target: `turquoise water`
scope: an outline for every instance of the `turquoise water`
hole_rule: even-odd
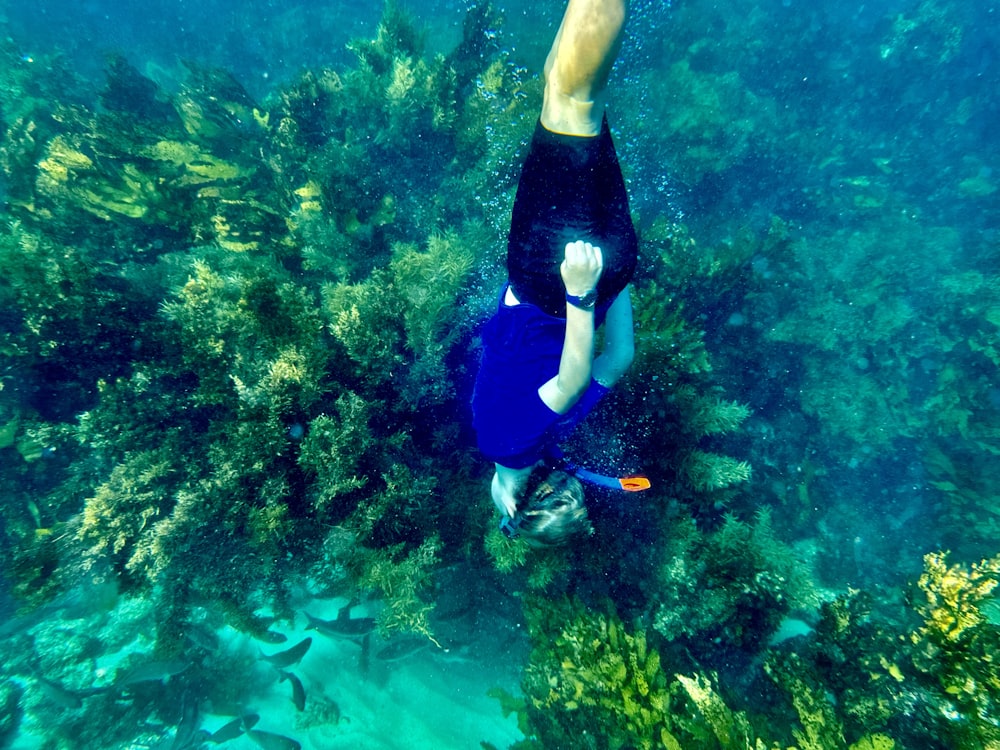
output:
[[[868,3],[636,2],[613,80],[609,115],[641,240],[635,295],[638,354],[629,377],[566,447],[573,459],[597,472],[647,474],[653,487],[641,495],[588,490],[595,537],[560,555],[529,554],[498,539],[487,490],[491,472],[474,450],[468,404],[478,356],[478,333],[502,280],[503,242],[521,156],[539,106],[538,73],[563,8],[506,3],[486,13],[459,2],[401,4],[410,21],[357,5],[157,1],[134,6],[45,2],[0,9],[1,224],[0,237],[0,614],[0,745],[21,748],[255,747],[570,747],[671,747],[747,746],[953,748],[997,747],[1000,676],[988,658],[1000,638],[995,606],[1000,504],[1000,278],[997,12],[989,3],[936,0]],[[647,666],[652,693],[671,692],[671,710],[630,711],[642,665],[625,668],[579,633],[609,644],[608,621],[647,639],[660,665]],[[749,723],[729,738],[678,675],[706,674],[717,696]],[[263,658],[309,638],[310,649],[281,673]],[[363,632],[309,631],[305,612]]]

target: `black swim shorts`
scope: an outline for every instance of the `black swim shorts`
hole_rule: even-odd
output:
[[[565,317],[565,292],[559,271],[567,243],[582,240],[601,247],[604,269],[598,285],[598,305],[609,305],[631,280],[637,261],[637,238],[631,219],[625,185],[607,122],[605,117],[599,136],[591,137],[556,134],[537,124],[517,190],[508,241],[507,265],[511,288],[520,301],[534,304],[550,315]]]

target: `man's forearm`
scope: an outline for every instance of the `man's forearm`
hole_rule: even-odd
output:
[[[566,325],[558,372],[538,389],[539,396],[548,407],[559,414],[565,414],[582,395],[590,383],[593,365],[594,345],[594,305],[596,298],[596,286],[603,270],[603,258],[600,248],[581,239],[565,245],[565,258],[560,267],[560,273],[566,292]]]
[[[594,309],[583,309],[567,303],[566,331],[558,375],[560,390],[575,401],[589,385],[591,379],[594,353]]]
[[[616,299],[609,310],[605,324],[605,350],[593,361],[593,377],[602,385],[610,388],[623,376],[632,363],[635,351],[632,309],[628,287]]]
[[[558,373],[539,388],[539,395],[544,403],[556,413],[564,414],[576,403],[589,386],[592,375],[594,346],[594,309],[582,309],[567,303],[566,329]]]

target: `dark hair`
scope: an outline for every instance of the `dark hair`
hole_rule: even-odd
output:
[[[523,494],[518,502],[519,532],[529,545],[541,547],[555,546],[567,543],[573,536],[593,534],[593,528],[589,521],[584,501],[583,489],[579,480],[564,471],[541,465],[529,475]]]

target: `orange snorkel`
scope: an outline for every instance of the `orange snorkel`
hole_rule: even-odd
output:
[[[651,488],[651,481],[645,476],[640,474],[630,475],[623,477],[614,477],[597,474],[569,463],[565,467],[568,473],[572,474],[581,480],[594,485],[616,490],[631,492],[639,492]]]

